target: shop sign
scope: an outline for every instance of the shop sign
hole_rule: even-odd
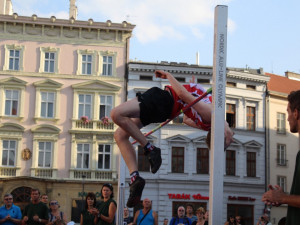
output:
[[[186,194],[184,193],[180,194],[168,193],[169,199],[181,199],[190,200],[191,198],[191,195],[190,194]],[[209,200],[209,197],[207,196],[203,196],[200,194],[194,194],[193,196],[192,194],[192,198],[195,200]]]
[[[247,197],[237,196],[228,196],[228,200],[232,200],[247,201],[255,201],[256,199],[251,197]]]

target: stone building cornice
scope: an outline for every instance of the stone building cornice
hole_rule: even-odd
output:
[[[27,40],[33,39],[32,40],[45,42],[53,40],[57,43],[69,43],[71,38],[74,43],[82,43],[86,42],[95,44],[96,43],[106,42],[110,41],[118,43],[124,43],[130,37],[135,26],[125,21],[121,23],[112,23],[109,19],[105,22],[94,22],[91,18],[87,21],[79,21],[72,18],[68,20],[64,19],[57,19],[53,16],[50,18],[42,18],[32,15],[32,17],[20,16],[15,13],[12,15],[0,15],[0,37],[5,38],[10,36],[10,39]]]
[[[129,71],[133,72],[154,73],[154,71],[159,69],[164,70],[171,73],[175,75],[179,74],[182,75],[201,75],[212,76],[213,69],[214,68],[210,66],[192,65],[185,63],[167,62],[163,61],[159,63],[140,62],[140,61],[136,62],[132,61],[129,64]],[[265,84],[269,81],[270,77],[264,74],[259,73],[260,69],[248,71],[237,68],[227,68],[227,78],[231,78],[235,79],[251,81]],[[259,72],[253,72],[257,70]]]

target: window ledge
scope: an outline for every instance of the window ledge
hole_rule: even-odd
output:
[[[34,117],[35,122],[40,121],[51,121],[55,122],[59,121],[59,118],[48,118],[38,117]]]
[[[22,121],[24,118],[24,116],[11,116],[3,115],[5,116],[0,116],[1,119],[10,119]]]

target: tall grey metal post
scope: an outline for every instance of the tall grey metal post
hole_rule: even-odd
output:
[[[123,225],[123,210],[125,206],[125,172],[126,168],[125,163],[123,158],[120,153],[119,158],[119,166],[118,189],[118,200],[117,215],[117,225]]]
[[[225,111],[225,100],[226,78],[226,65],[227,43],[227,27],[228,7],[223,5],[219,5],[215,7],[214,30],[214,45],[213,68],[213,103],[212,124],[210,168],[210,177],[209,200],[209,224],[215,225],[216,224],[224,224],[222,211],[223,207],[223,190],[224,168],[224,133]]]

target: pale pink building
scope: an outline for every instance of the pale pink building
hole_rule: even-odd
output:
[[[111,109],[125,100],[126,88],[126,69],[129,51],[129,42],[134,26],[128,23],[95,22],[91,19],[87,21],[78,21],[74,19],[75,15],[68,20],[62,20],[54,17],[48,18],[40,18],[35,15],[31,17],[23,17],[15,13],[11,15],[0,15],[0,161],[0,194],[10,193],[14,195],[16,204],[22,206],[29,201],[28,190],[34,187],[49,195],[49,198],[58,200],[70,219],[76,220],[76,208],[81,207],[79,202],[82,198],[82,188],[85,192],[94,191],[98,197],[101,183],[110,182],[117,188],[118,150],[113,138],[113,134],[116,126],[110,121],[105,125],[100,119],[104,117],[109,117]],[[86,117],[89,121],[83,121],[82,116]]]

